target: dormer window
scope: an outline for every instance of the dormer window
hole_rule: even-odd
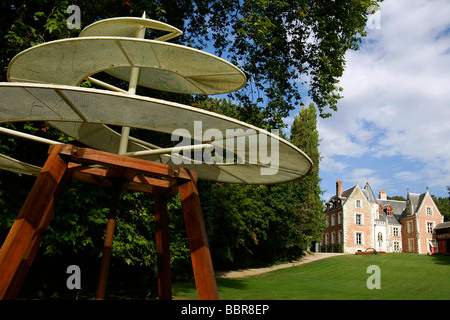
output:
[[[392,216],[393,214],[393,207],[392,209],[391,205],[388,205],[387,209],[386,207],[386,212],[388,216]]]

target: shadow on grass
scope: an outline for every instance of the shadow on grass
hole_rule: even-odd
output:
[[[450,266],[450,256],[438,255],[432,255],[433,260],[435,264],[439,264],[446,265]]]
[[[193,299],[193,300],[197,299],[197,294],[195,282],[193,279],[188,281],[177,281],[173,283],[173,294],[175,299]],[[228,292],[231,290],[248,290],[249,286],[248,282],[244,279],[216,279],[219,292],[219,296],[221,290],[225,290]]]

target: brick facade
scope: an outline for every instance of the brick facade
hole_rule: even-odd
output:
[[[323,251],[336,251],[340,250],[347,253],[351,253],[372,248],[378,251],[392,252],[431,253],[431,247],[435,245],[432,236],[432,232],[435,226],[444,221],[428,190],[422,194],[415,194],[408,192],[406,201],[388,200],[385,191],[380,191],[378,199],[374,194],[368,182],[362,189],[358,184],[344,191],[341,181],[337,179],[336,188],[336,195],[330,198],[326,205],[324,212],[328,220],[328,226],[325,231],[321,245]]]
[[[412,252],[422,254],[430,252],[431,248],[434,244],[432,234],[433,230],[438,224],[443,222],[443,218],[432,198],[428,190],[426,193],[419,195],[414,194],[409,196],[409,203],[400,222],[402,223],[404,231],[403,234],[405,240],[404,243],[404,252]]]
[[[371,205],[366,199],[358,185],[349,196],[343,205],[344,219],[344,238],[348,240],[345,244],[345,250],[354,252],[357,251],[363,251],[367,248],[370,248],[374,246],[373,237],[373,222],[374,224]]]

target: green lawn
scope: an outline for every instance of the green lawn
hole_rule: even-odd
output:
[[[334,299],[376,299],[407,300],[422,299],[427,300],[450,299],[450,257],[403,254],[380,254],[376,255],[346,255],[329,258],[294,267],[279,270],[257,276],[235,279],[217,279],[220,298],[224,300],[233,300],[240,299],[245,300],[264,299],[269,300]],[[197,299],[194,282],[174,282],[173,287],[174,299]],[[368,289],[366,283],[371,274],[366,272],[369,265],[376,265],[380,268],[381,289]]]

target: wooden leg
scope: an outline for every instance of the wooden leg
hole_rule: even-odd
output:
[[[45,164],[33,187],[0,250],[0,299],[15,299],[17,295],[35,256],[42,239],[43,235],[49,224],[54,214],[54,207],[66,181],[64,177],[67,171],[67,164],[60,156],[59,151],[62,146],[58,145],[53,147]]]
[[[157,265],[158,269],[158,275],[159,297],[160,300],[172,300],[172,295],[171,270],[170,259],[169,230],[168,223],[169,225],[167,205],[167,195],[155,189],[154,194],[155,219],[156,235]]]
[[[215,300],[219,299],[217,287],[211,258],[206,233],[203,216],[201,210],[200,200],[196,183],[197,179],[196,173],[192,171],[188,171],[191,176],[191,180],[185,180],[179,179],[179,191],[183,209],[183,213],[190,250],[193,269],[197,290],[199,300]]]
[[[115,181],[112,190],[110,210],[109,217],[107,223],[103,252],[100,269],[98,282],[96,296],[96,300],[103,300],[105,296],[106,289],[106,285],[108,274],[110,262],[112,245],[113,243],[114,233],[116,222],[116,218],[118,207],[119,199],[122,188],[122,183],[118,181]]]

